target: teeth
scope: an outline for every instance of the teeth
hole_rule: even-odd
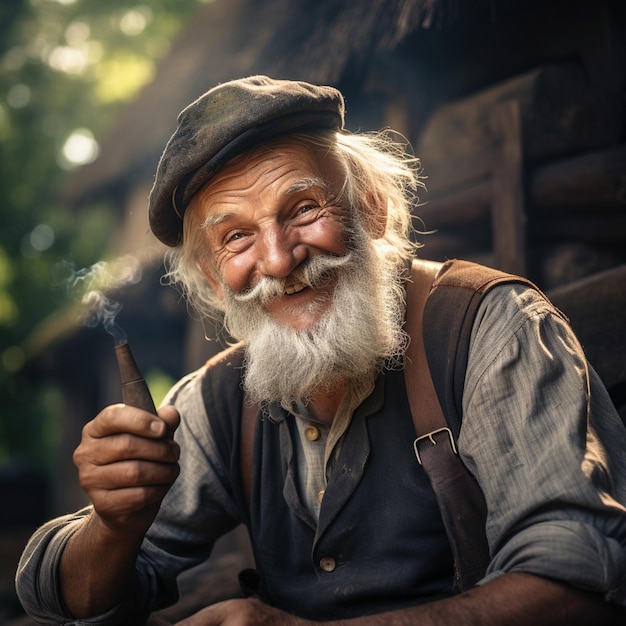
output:
[[[285,286],[284,295],[292,295],[301,291],[307,287],[307,285],[299,281],[295,281]]]

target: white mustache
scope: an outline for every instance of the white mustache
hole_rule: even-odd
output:
[[[295,293],[306,287],[319,288],[327,284],[334,274],[336,270],[349,264],[352,258],[352,253],[350,252],[342,256],[324,255],[317,255],[309,258],[296,268],[289,276],[282,278],[267,276],[262,277],[257,284],[250,288],[232,294],[234,299],[239,303],[267,305],[273,298],[288,294]]]

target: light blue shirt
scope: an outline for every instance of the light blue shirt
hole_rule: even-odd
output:
[[[596,373],[588,367],[581,350],[569,327],[537,293],[520,285],[501,285],[490,292],[481,305],[473,329],[463,402],[464,414],[458,452],[480,483],[488,506],[487,535],[493,557],[483,583],[508,572],[527,572],[560,580],[604,595],[609,600],[626,605],[626,432]],[[236,508],[224,469],[220,468],[199,389],[198,376],[193,374],[179,382],[177,406],[185,418],[176,435],[193,469],[184,474],[197,477],[197,482],[179,486],[180,498],[165,500],[161,510],[165,517],[185,516],[185,536],[171,536],[171,542],[200,542],[205,547],[184,560],[157,550],[147,537],[139,559],[137,583],[122,605],[101,616],[88,620],[68,620],[58,590],[57,571],[62,549],[85,513],[54,520],[33,535],[18,569],[17,586],[22,603],[35,616],[50,624],[120,624],[136,606],[151,606],[160,592],[156,564],[169,572],[179,572],[205,557],[214,541],[236,523]],[[204,490],[209,511],[185,510],[185,490]],[[307,455],[322,454],[323,446],[307,449]],[[312,463],[313,471],[324,471],[324,462]],[[306,480],[313,486],[320,482],[310,474]],[[301,446],[313,444],[301,436]],[[319,487],[308,489],[313,499]],[[167,532],[161,524],[156,532]]]

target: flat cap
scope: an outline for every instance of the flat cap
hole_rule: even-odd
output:
[[[166,146],[159,163],[149,201],[149,224],[155,236],[168,246],[175,246],[182,242],[182,220],[185,210],[191,199],[227,161],[248,148],[280,135],[315,129],[342,129],[344,120],[344,101],[340,92],[332,87],[320,86],[298,81],[277,80],[264,76],[254,76],[223,83],[213,88],[183,110],[178,117],[178,126]]]

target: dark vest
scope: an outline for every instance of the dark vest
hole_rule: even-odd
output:
[[[241,489],[239,430],[242,396],[240,384],[240,354],[211,368],[203,380],[203,395],[225,466],[229,467],[233,490],[248,524],[257,566],[267,600],[283,610],[304,617],[318,619],[337,619],[378,612],[431,601],[451,594],[453,583],[452,557],[437,505],[427,477],[416,461],[412,446],[414,430],[405,389],[402,371],[389,371],[379,376],[376,391],[355,412],[322,502],[318,524],[314,523],[302,502],[297,487],[295,449],[291,442],[296,435],[294,417],[288,414],[275,421],[267,419],[258,421],[254,443],[252,494],[249,510]]]

